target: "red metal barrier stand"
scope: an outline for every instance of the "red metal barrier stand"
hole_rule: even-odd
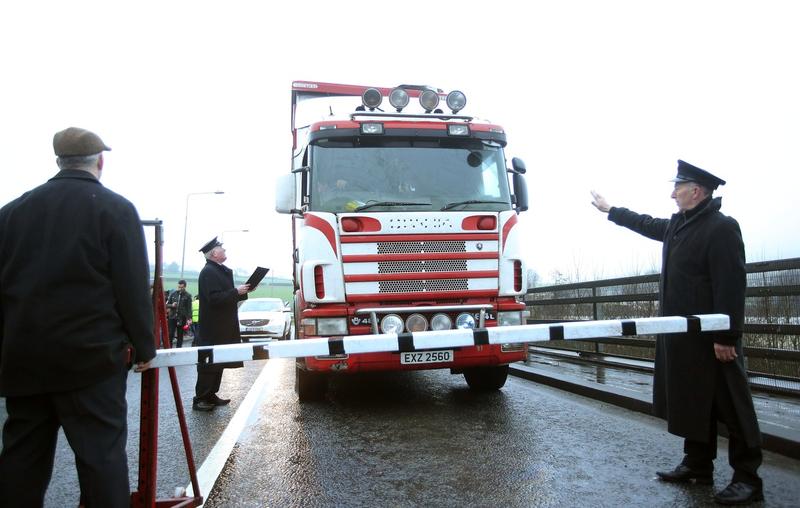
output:
[[[170,366],[168,369],[190,476],[194,497],[182,496],[164,499],[156,499],[157,475],[158,421],[159,369],[151,369],[142,373],[141,386],[139,464],[137,491],[131,493],[131,506],[137,508],[195,507],[203,504],[203,498],[200,494],[193,455],[175,368]],[[162,228],[161,221],[142,221],[146,225],[154,225],[156,230],[155,269],[153,286],[154,324],[154,332],[157,347],[166,348],[171,347],[168,331],[162,276]]]

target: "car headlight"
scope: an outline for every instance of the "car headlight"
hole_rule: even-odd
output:
[[[382,333],[393,333],[398,334],[402,333],[404,324],[402,319],[398,315],[394,314],[388,314],[381,319],[380,328]]]
[[[471,314],[467,313],[462,313],[457,316],[455,324],[456,324],[456,328],[461,329],[475,329],[475,319]]]
[[[317,329],[318,335],[324,336],[339,335],[347,335],[347,318],[317,318]]]
[[[427,330],[428,325],[428,321],[423,315],[418,313],[414,313],[409,316],[406,320],[406,330],[409,332],[419,332]]]
[[[497,318],[497,322],[498,326],[508,326],[519,325],[523,324],[522,321],[522,311],[515,311],[511,312],[498,312]]]
[[[452,325],[452,320],[447,314],[439,313],[433,316],[430,324],[432,330],[444,330],[451,329]]]

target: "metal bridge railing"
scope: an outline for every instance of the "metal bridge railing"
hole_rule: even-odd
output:
[[[746,366],[754,389],[764,388],[800,396],[800,257],[747,264],[747,286],[745,309],[745,324],[743,342]],[[646,275],[531,288],[525,297],[530,324],[556,322],[607,319],[624,319],[657,316],[659,274]],[[558,341],[536,346],[556,350],[578,351],[583,354],[651,361],[654,356],[655,337],[640,336],[635,338],[616,338],[563,342]]]

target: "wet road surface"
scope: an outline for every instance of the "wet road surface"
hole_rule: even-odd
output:
[[[341,376],[333,382],[326,401],[299,405],[293,390],[293,359],[248,362],[245,369],[226,370],[220,394],[233,399],[231,405],[206,414],[189,410],[194,384],[194,366],[177,369],[196,461],[200,467],[257,378],[264,380],[253,412],[245,415],[247,423],[212,490],[203,493],[208,507],[321,506],[712,506],[712,487],[669,485],[653,479],[655,470],[672,468],[681,458],[682,440],[667,433],[661,420],[510,376],[505,389],[492,393],[474,393],[468,390],[462,376],[451,376],[448,371]],[[171,497],[175,487],[189,483],[168,377],[165,369],[161,374],[158,497]],[[767,499],[763,506],[796,506],[800,495],[800,462],[767,452],[762,470]],[[62,436],[46,507],[77,506],[77,483],[72,456]],[[132,373],[129,379],[129,451],[132,488],[136,488],[139,376]],[[723,488],[729,479],[725,440],[720,440],[720,455],[716,462],[715,488]],[[0,402],[0,423],[5,419],[4,404]]]
[[[661,420],[511,377],[502,392],[476,393],[468,391],[462,377],[440,371],[337,377],[325,401],[299,405],[293,391],[292,361],[270,361],[277,382],[267,394],[207,500],[206,506],[521,506],[711,506],[712,487],[668,485],[655,480],[654,470],[671,468],[681,459],[682,440],[668,434]],[[763,470],[768,506],[795,506],[800,494],[800,462],[766,452]],[[717,490],[726,485],[730,475],[725,452],[727,441],[721,440],[715,482]]]

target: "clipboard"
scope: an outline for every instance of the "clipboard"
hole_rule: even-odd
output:
[[[257,267],[248,279],[245,284],[250,284],[250,291],[254,290],[257,287],[269,270],[269,268]]]

